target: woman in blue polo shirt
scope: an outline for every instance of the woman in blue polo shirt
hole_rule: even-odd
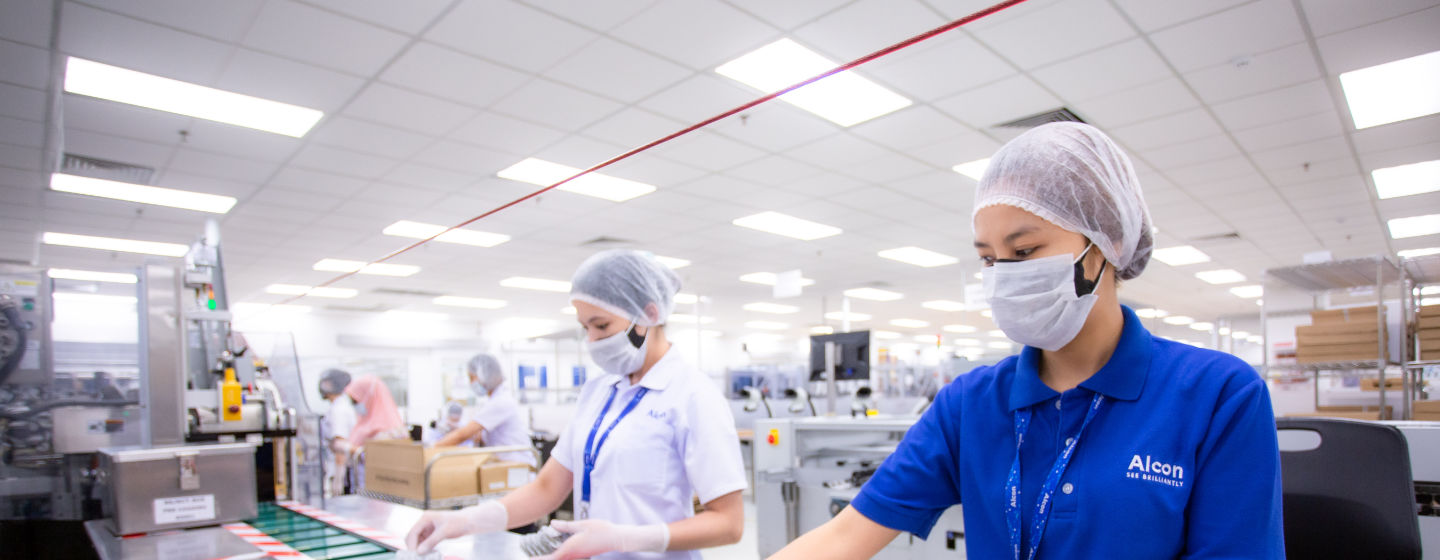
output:
[[[1118,281],[1138,277],[1149,260],[1153,241],[1149,217],[1131,162],[1107,136],[1087,124],[1063,123],[1037,127],[1008,143],[993,158],[977,190],[972,223],[993,319],[1009,338],[1026,345],[1020,354],[962,376],[946,386],[849,507],[829,522],[793,542],[773,559],[870,558],[902,531],[925,538],[945,508],[963,503],[968,557],[988,559],[1158,558],[1284,558],[1279,460],[1274,418],[1266,385],[1253,369],[1234,356],[1153,337],[1115,296]]]

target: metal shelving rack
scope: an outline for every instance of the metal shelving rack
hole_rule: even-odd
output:
[[[1389,258],[1376,256],[1270,269],[1264,272],[1264,303],[1261,307],[1262,335],[1265,339],[1264,343],[1263,374],[1269,379],[1275,371],[1296,371],[1310,374],[1314,389],[1314,400],[1318,410],[1321,372],[1367,372],[1373,370],[1379,376],[1380,392],[1379,410],[1383,416],[1386,406],[1386,369],[1392,366],[1404,367],[1400,359],[1393,359],[1389,354],[1384,308],[1386,289],[1393,286],[1396,300],[1405,301],[1405,269]],[[1326,294],[1372,287],[1377,308],[1377,321],[1380,334],[1377,338],[1377,359],[1371,360],[1300,363],[1293,365],[1272,365],[1273,353],[1270,345],[1268,323],[1272,315],[1297,313],[1320,309]],[[1308,309],[1283,309],[1278,313],[1271,309],[1275,304],[1272,294],[1280,293],[1276,284],[1311,295]],[[1407,396],[1401,407],[1401,418],[1410,418],[1410,376],[1402,375],[1402,394]]]
[[[1440,360],[1431,359],[1421,360],[1415,358],[1421,356],[1418,329],[1412,325],[1412,321],[1416,320],[1421,301],[1421,290],[1428,285],[1440,285],[1440,254],[1419,257],[1402,259],[1400,267],[1405,281],[1402,291],[1402,324],[1406,327],[1409,334],[1404,341],[1404,346],[1408,346],[1408,355],[1402,356],[1403,362],[1404,387],[1408,389],[1405,395],[1407,406],[1419,396],[1419,388],[1426,368],[1440,369]]]

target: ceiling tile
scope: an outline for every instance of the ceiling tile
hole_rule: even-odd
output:
[[[1194,109],[1111,130],[1112,136],[1131,150],[1143,151],[1151,149],[1220,134],[1222,130],[1209,113],[1201,109]]]
[[[1071,104],[1072,108],[1086,121],[1103,128],[1111,128],[1131,124],[1145,119],[1158,117],[1197,107],[1201,104],[1179,79],[1169,78],[1141,86],[1134,87],[1098,98]]]
[[[393,159],[326,146],[314,143],[310,143],[303,147],[288,163],[290,165],[314,170],[365,177],[377,177],[396,166],[399,162]]]
[[[1246,176],[1256,173],[1255,167],[1246,159],[1242,157],[1237,157],[1173,169],[1167,173],[1168,177],[1178,185],[1185,187],[1198,187],[1202,189],[1205,185]]]
[[[607,116],[621,108],[620,104],[565,85],[544,80],[533,80],[494,105],[492,110],[513,116],[568,130],[578,130]]]
[[[214,40],[133,19],[71,2],[64,2],[61,13],[60,46],[63,53],[130,69],[209,86],[234,47]]]
[[[726,174],[759,184],[774,186],[783,186],[805,178],[821,173],[820,169],[783,156],[772,155],[729,169]]]
[[[1260,151],[1339,135],[1343,132],[1340,117],[1332,111],[1328,111],[1277,123],[1236,131],[1232,134],[1242,147],[1250,151]]]
[[[718,76],[701,74],[684,81],[645,100],[641,105],[647,109],[689,123],[697,122],[733,108],[753,99],[760,97],[760,93]]]
[[[1213,109],[1217,117],[1225,127],[1231,130],[1243,130],[1334,110],[1334,106],[1325,82],[1319,80],[1215,105]]]
[[[850,129],[852,133],[893,149],[901,150],[921,145],[926,145],[955,137],[958,133],[970,130],[957,121],[928,106],[919,105],[907,108],[879,119],[875,119],[855,126]]]
[[[1271,170],[1302,167],[1308,162],[1321,161],[1344,158],[1351,155],[1349,144],[1342,137],[1332,137],[1326,139],[1269,150],[1252,154],[1255,163],[1263,170]]]
[[[1363,153],[1398,149],[1413,146],[1440,142],[1440,114],[1436,114],[1354,132],[1352,136],[1358,151]]]
[[[1440,33],[1433,32],[1440,27],[1440,5],[1402,17],[1399,17],[1317,39],[1316,43],[1327,71],[1336,75],[1345,72],[1440,50]]]
[[[226,67],[213,86],[218,88],[331,113],[335,112],[360,90],[364,80],[343,73],[270,55],[249,49],[237,48]]]
[[[607,38],[601,38],[590,44],[584,49],[550,68],[544,75],[553,79],[587,91],[629,103],[633,102],[674,84],[691,74],[690,70],[646,52]]]
[[[935,107],[972,127],[982,129],[1023,117],[1062,107],[1062,102],[1046,91],[1028,76],[1016,76],[933,102]]]
[[[576,24],[595,30],[608,30],[629,20],[656,2],[655,0],[616,0],[604,2],[592,2],[585,0],[524,0],[525,3]]]
[[[1150,83],[1173,75],[1159,55],[1141,38],[1126,41],[1034,70],[1030,73],[1038,81],[1069,102],[1080,101]]]
[[[910,47],[860,67],[859,74],[872,77],[904,94],[926,101],[931,101],[1015,75],[1017,70],[998,56],[990,49],[966,35],[950,33]]]
[[[234,157],[182,147],[175,150],[164,171],[181,171],[214,178],[258,185],[264,183],[278,168],[278,164]]]
[[[0,81],[35,89],[49,90],[50,56],[46,50],[7,41],[0,41],[0,67],[7,69],[0,77]]]
[[[379,75],[382,81],[474,107],[485,107],[513,91],[530,78],[529,74],[513,70],[433,43],[421,42],[408,49]]]
[[[1297,44],[1248,58],[1241,62],[1223,64],[1185,74],[1185,79],[1202,99],[1211,104],[1320,78],[1320,70],[1308,44]]]
[[[535,123],[528,122],[491,112],[483,112],[469,122],[456,129],[449,137],[461,141],[515,154],[529,154],[564,137],[565,133],[553,128]]]
[[[323,193],[332,197],[346,198],[360,191],[369,182],[368,180],[294,168],[284,168],[270,182],[268,188],[275,186],[300,190]]]
[[[903,179],[917,176],[934,170],[934,168],[902,154],[890,153],[875,159],[839,167],[836,171],[878,184],[886,184]]]
[[[50,43],[50,31],[52,27],[52,19],[53,7],[51,2],[30,1],[32,2],[10,2],[0,3],[0,38],[42,48],[48,48]]]
[[[384,216],[398,216],[393,209],[400,208],[413,209],[426,207],[441,199],[445,193],[433,190],[383,183],[376,183],[357,193],[352,201],[344,203],[336,211],[342,213],[349,213],[357,215]],[[366,201],[379,203],[379,207],[365,206]]]
[[[1154,33],[1150,36],[1158,49],[1181,73],[1227,62],[1242,56],[1251,56],[1281,47],[1305,41],[1305,36],[1291,2],[1284,0],[1260,0]]]
[[[1276,185],[1285,185],[1298,184],[1352,174],[1359,172],[1359,168],[1353,157],[1347,157],[1330,160],[1310,162],[1306,165],[1298,165],[1261,171]]]
[[[38,171],[42,164],[42,152],[39,148],[8,144],[0,144],[0,166],[10,167],[23,170]]]
[[[837,64],[849,61],[942,24],[946,21],[917,2],[889,0],[858,0],[795,30],[793,35],[806,45],[817,49],[832,58]]]
[[[706,131],[696,131],[653,149],[656,155],[704,169],[715,171],[726,169],[763,156],[764,152],[746,145]]]
[[[1240,155],[1240,151],[1233,141],[1226,135],[1217,135],[1197,140],[1144,151],[1139,155],[1151,164],[1161,168],[1167,168],[1185,166],[1208,161],[1233,157]]]
[[[411,161],[447,170],[455,171],[472,181],[477,177],[487,177],[516,162],[516,156],[455,141],[441,140],[427,147],[415,156]],[[417,170],[411,169],[403,170],[395,169],[396,175],[386,175],[395,182],[408,183],[402,176]],[[436,183],[452,184],[460,179],[447,172],[447,178]],[[426,173],[422,172],[421,177]]]
[[[407,34],[414,34],[420,31],[444,11],[450,0],[410,0],[399,4],[389,0],[301,0],[307,3],[345,14],[358,19]]]
[[[715,0],[693,0],[685,2],[657,2],[644,12],[615,29],[611,35],[619,39],[687,65],[693,69],[707,71],[777,38],[779,34],[774,28],[737,9]]]
[[[430,143],[430,139],[423,135],[386,126],[367,122],[344,116],[336,116],[330,118],[308,136],[314,142],[357,151],[403,159],[411,156]]]
[[[772,102],[749,109],[742,113],[708,125],[706,130],[764,149],[779,152],[820,138],[835,133],[840,127],[786,103]],[[876,119],[866,122],[877,122],[885,119]]]
[[[1300,0],[1300,5],[1314,35],[1322,36],[1410,14],[1435,6],[1434,0],[1398,0],[1376,3],[1359,3],[1346,0]]]
[[[803,162],[828,170],[833,170],[845,165],[875,160],[891,152],[886,150],[865,139],[847,134],[828,137],[788,151],[788,156]]]
[[[381,83],[372,83],[346,107],[344,113],[353,117],[434,136],[442,136],[476,115],[475,109]]]
[[[10,117],[0,116],[0,142],[35,148],[43,147],[44,127],[40,122],[17,119]]]
[[[1222,11],[1232,6],[1250,1],[1251,0],[1214,0],[1206,2],[1195,2],[1188,0],[1116,0],[1117,4],[1122,8],[1141,29],[1148,32],[1195,19]]]
[[[430,40],[519,69],[535,72],[542,71],[577,51],[596,37],[594,33],[545,13],[508,0],[465,0],[434,26],[426,36]]]
[[[18,118],[23,120],[40,121],[46,120],[47,103],[45,93],[40,90],[8,84],[0,83],[0,115]]]
[[[383,178],[385,182],[398,185],[418,187],[430,190],[449,191],[455,191],[474,183],[480,178],[489,176],[500,169],[504,164],[495,159],[492,164],[493,169],[482,174],[470,173],[458,173],[424,165],[412,163],[403,164],[387,173]],[[430,154],[432,149],[427,149],[425,153]]]
[[[279,55],[289,56],[328,68],[365,76],[373,75],[398,53],[407,42],[406,36],[312,7],[290,2],[271,2],[266,4],[250,27],[243,42],[247,46]]]
[[[263,2],[255,0],[232,1],[228,0],[202,0],[177,3],[163,0],[139,0],[135,1],[105,4],[106,9],[167,27],[181,29],[229,43],[237,42],[241,39],[250,23],[259,11]],[[29,2],[35,4],[46,4],[46,2]],[[63,20],[65,25],[71,24],[68,20]]]
[[[781,29],[792,29],[819,18],[853,0],[807,0],[780,2],[769,0],[731,0],[730,3]]]
[[[1031,69],[1124,40],[1135,36],[1134,30],[1107,0],[1071,0],[1055,4],[1051,8],[988,27],[974,30],[974,35],[1023,69]],[[1085,25],[1076,25],[1076,21],[1083,21]]]
[[[338,206],[343,199],[333,196],[298,190],[283,189],[276,187],[267,187],[260,190],[245,201],[245,205],[258,204],[276,206],[310,211],[327,212]]]

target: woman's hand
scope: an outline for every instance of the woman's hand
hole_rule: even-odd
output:
[[[640,526],[615,524],[608,521],[595,519],[579,521],[554,521],[549,525],[561,533],[572,534],[556,552],[537,560],[571,560],[590,557],[609,552],[663,552],[668,548],[669,536],[668,526],[661,524]]]
[[[409,532],[406,538],[406,548],[421,554],[429,553],[443,540],[461,537],[467,535],[500,531],[507,528],[508,516],[506,509],[499,501],[486,501],[476,506],[456,511],[430,512],[425,513]]]

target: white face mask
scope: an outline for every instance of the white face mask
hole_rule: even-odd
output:
[[[476,381],[471,383],[470,387],[475,396],[482,401],[487,398],[489,392],[482,382]]]
[[[631,333],[635,326],[633,321],[628,328],[615,334],[599,340],[587,342],[587,348],[592,359],[602,370],[612,374],[624,375],[636,372],[643,366],[648,345],[648,335],[638,347],[631,340]]]
[[[996,323],[1006,336],[1018,343],[1050,351],[1061,349],[1078,335],[1096,301],[1095,287],[1104,273],[1105,264],[1093,284],[1087,281],[1088,293],[1077,296],[1077,279],[1084,280],[1083,269],[1079,264],[1093,244],[1077,257],[1060,255],[1015,262],[997,262],[983,270],[984,289]]]

